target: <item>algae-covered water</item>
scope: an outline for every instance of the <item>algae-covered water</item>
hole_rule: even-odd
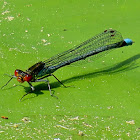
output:
[[[24,139],[30,139],[71,140],[83,139],[87,140],[94,139],[110,140],[115,139],[123,140],[124,139],[140,139],[140,64],[140,45],[139,41],[140,27],[139,8],[140,2],[137,0],[109,0],[105,1],[101,0],[66,0],[68,1],[60,0],[42,0],[38,1],[32,0],[25,1],[15,0],[0,0],[0,63],[1,67],[0,72],[0,86],[2,86],[9,80],[8,76],[3,74],[13,75],[15,69],[20,69],[25,70],[37,62],[45,60],[56,54],[60,53],[76,45],[109,28],[112,28],[122,33],[124,38],[130,38],[135,42],[132,46],[120,48],[113,51],[92,62],[85,61],[83,64],[78,64],[62,68],[54,73],[56,77],[69,87],[65,88],[52,77],[49,77],[51,88],[55,95],[59,98],[51,97],[46,83],[33,83],[35,88],[35,92],[27,96],[20,102],[19,100],[24,94],[30,90],[28,83],[19,84],[15,79],[0,91],[0,115],[5,117],[0,119],[0,139],[15,139],[19,140]],[[7,116],[9,119],[2,119]]]

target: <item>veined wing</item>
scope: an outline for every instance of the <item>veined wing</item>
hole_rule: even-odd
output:
[[[96,50],[98,48],[119,42],[123,41],[123,39],[121,33],[117,31],[112,29],[108,29],[101,33],[78,45],[74,47],[73,48],[61,53],[54,56],[44,61],[44,62],[47,67],[50,66],[54,66],[59,64],[65,61],[71,60],[72,59],[78,56],[80,56],[88,53],[88,52]]]

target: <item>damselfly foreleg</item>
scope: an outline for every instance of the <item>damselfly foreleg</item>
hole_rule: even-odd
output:
[[[35,89],[29,81],[28,84],[29,84],[31,88],[31,92],[29,92],[23,95],[21,99],[20,98],[20,102],[25,96],[29,94],[33,91],[35,90]]]
[[[9,81],[3,86],[2,85],[1,89],[7,85],[14,77],[11,77]]]

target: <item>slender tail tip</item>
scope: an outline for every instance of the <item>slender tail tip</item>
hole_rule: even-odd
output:
[[[128,38],[123,40],[126,42],[126,46],[132,45],[134,42],[130,39]]]

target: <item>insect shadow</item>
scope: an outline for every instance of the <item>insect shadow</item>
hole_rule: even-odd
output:
[[[110,74],[119,73],[125,71],[127,71],[138,68],[139,66],[136,62],[136,60],[140,58],[140,54],[136,54],[138,55],[135,55],[119,63],[114,65],[115,66],[106,67],[100,70],[96,71],[86,74],[76,76],[63,80],[62,79],[62,83],[68,83],[72,81],[75,81],[82,78],[82,77],[87,78],[91,78],[92,76],[92,78],[105,74]]]

